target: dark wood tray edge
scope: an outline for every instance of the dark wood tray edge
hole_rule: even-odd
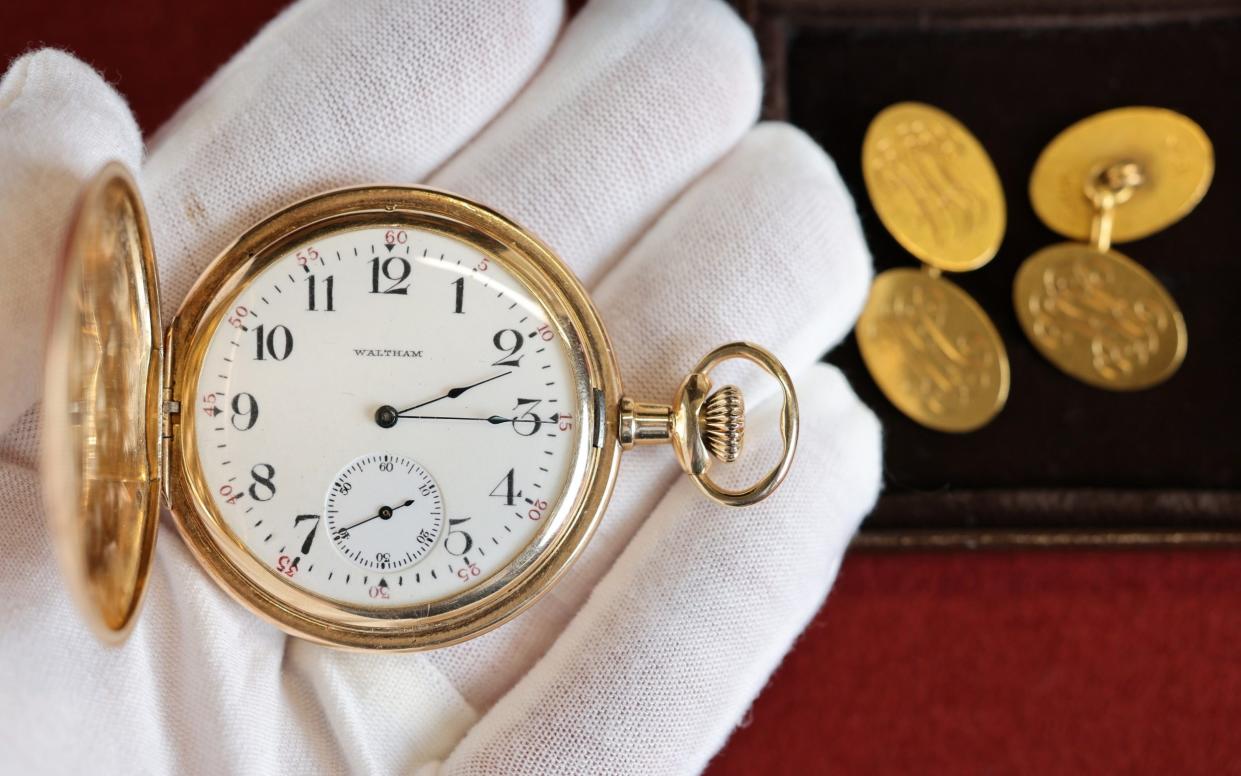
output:
[[[1140,529],[1109,531],[1088,530],[1068,531],[1016,530],[862,531],[852,540],[851,549],[865,551],[988,550],[1088,548],[1216,548],[1221,549],[1241,547],[1241,531],[1155,530]]]
[[[1241,546],[1241,492],[1226,490],[1079,488],[1039,488],[890,493],[883,496],[854,541],[855,548],[883,550],[916,549],[1006,549],[1019,548],[1176,546],[1180,547]],[[951,515],[957,525],[946,525],[945,515]],[[1082,519],[1089,521],[1089,527],[1075,527]]]

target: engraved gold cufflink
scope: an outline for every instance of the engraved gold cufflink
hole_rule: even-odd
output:
[[[1009,364],[1004,344],[988,315],[968,293],[942,276],[943,272],[965,272],[981,268],[995,256],[1006,229],[1006,206],[999,178],[985,149],[961,123],[943,111],[922,103],[906,102],[893,105],[880,112],[868,127],[863,146],[862,165],[867,190],[882,223],[902,246],[925,264],[921,269],[896,268],[877,276],[855,331],[865,365],[886,397],[909,418],[930,429],[958,433],[976,430],[991,421],[1006,404],[1010,383]]]
[[[1040,353],[1064,372],[1092,386],[1118,391],[1146,389],[1169,379],[1178,369],[1187,351],[1187,328],[1176,302],[1160,282],[1136,262],[1111,248],[1112,243],[1141,239],[1173,224],[1194,209],[1209,187],[1214,167],[1212,144],[1200,126],[1181,114],[1159,108],[1127,107],[1096,114],[1074,124],[1056,136],[1038,158],[1030,180],[1030,196],[1035,211],[1048,227],[1071,240],[1044,248],[1027,259],[1018,270],[1014,285],[1014,302],[1021,327]]]

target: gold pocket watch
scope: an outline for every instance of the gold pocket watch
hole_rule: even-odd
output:
[[[788,373],[768,351],[749,343],[730,343],[704,356],[682,384],[671,405],[636,402],[623,394],[618,366],[600,317],[577,279],[547,247],[503,215],[454,195],[417,187],[359,187],[324,193],[288,207],[243,233],[200,277],[165,332],[161,330],[154,257],[141,197],[124,167],[113,162],[89,184],[78,207],[59,271],[48,342],[43,431],[45,504],[66,576],[88,620],[105,641],[121,641],[133,625],[148,575],[162,496],[188,546],[206,571],[239,602],[292,635],[341,648],[421,650],[457,643],[496,627],[525,609],[559,577],[587,543],[609,500],[623,449],[671,441],[681,465],[707,497],[735,507],[760,501],[779,486],[790,466],[798,434],[797,402]],[[784,446],[776,465],[751,487],[733,491],[712,479],[712,460],[733,461],[741,454],[745,404],[735,386],[714,390],[708,373],[729,358],[750,360],[777,380],[784,395],[779,424]]]

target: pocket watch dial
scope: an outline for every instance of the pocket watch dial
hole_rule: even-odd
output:
[[[348,228],[326,233],[272,261],[231,299],[204,352],[195,393],[194,441],[204,489],[227,530],[273,573],[312,593],[357,606],[393,606],[425,603],[459,595],[505,567],[533,541],[566,488],[574,464],[577,384],[565,344],[535,296],[490,255],[468,243],[422,227],[385,225]]]

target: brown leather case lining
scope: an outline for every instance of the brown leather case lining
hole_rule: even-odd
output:
[[[1241,2],[1190,3],[1065,0],[1021,6],[981,0],[951,2],[770,0],[739,5],[758,33],[768,73],[767,116],[790,120],[813,136],[835,160],[856,202],[877,270],[915,264],[878,222],[861,181],[860,148],[867,123],[884,105],[903,100],[927,101],[954,114],[976,134],[996,162],[1008,202],[1009,229],[997,258],[981,270],[953,277],[991,314],[1004,339],[1013,365],[1009,404],[994,423],[977,433],[959,436],[931,432],[906,419],[884,399],[863,366],[852,336],[829,356],[882,419],[885,431],[885,492],[858,541],[862,546],[956,546],[1193,543],[1241,543],[1241,418],[1237,395],[1241,387],[1241,310],[1237,302],[1241,263],[1235,229],[1241,217]],[[1058,131],[1093,112],[1124,105],[1158,105],[1181,111],[1201,124],[1215,144],[1217,167],[1212,188],[1196,211],[1161,234],[1117,247],[1157,275],[1182,306],[1189,332],[1188,358],[1170,382],[1149,391],[1126,394],[1099,391],[1070,379],[1038,356],[1017,326],[1010,289],[1016,268],[1032,251],[1062,239],[1042,225],[1031,209],[1026,185],[1037,154]]]

